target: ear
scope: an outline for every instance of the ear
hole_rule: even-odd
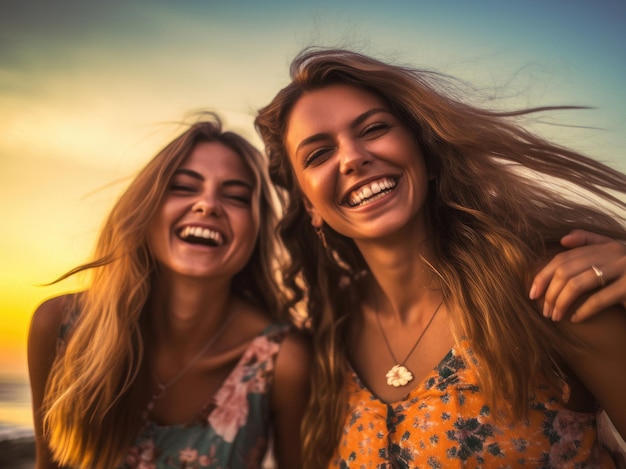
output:
[[[321,228],[324,222],[323,219],[317,210],[306,197],[303,197],[303,201],[305,208],[307,212],[311,218],[311,223],[313,227],[317,228]]]

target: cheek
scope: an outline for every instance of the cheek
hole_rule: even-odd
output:
[[[259,234],[259,223],[256,219],[252,214],[242,214],[235,219],[231,219],[234,223],[233,227],[237,230],[244,241],[249,244],[254,244]]]
[[[254,246],[259,236],[259,224],[253,220],[250,220],[247,225],[246,230],[248,234],[250,245]]]
[[[159,223],[159,220],[153,220],[150,224],[146,235],[146,239],[149,250],[154,255],[160,252],[160,247],[163,243],[164,236],[162,232],[161,223]]]
[[[301,191],[306,198],[317,208],[321,208],[320,203],[326,202],[334,200],[334,192],[330,176],[325,172],[320,170],[310,174],[300,182]]]
[[[150,249],[153,254],[158,247],[165,243],[170,233],[170,224],[168,220],[170,220],[167,206],[163,206],[156,214],[152,220],[148,223],[148,227],[146,237]]]

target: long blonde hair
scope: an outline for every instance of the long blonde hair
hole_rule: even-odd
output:
[[[549,109],[529,109],[506,113],[481,109],[454,98],[447,90],[450,82],[440,74],[391,65],[360,54],[343,50],[307,50],[298,55],[291,64],[291,81],[257,116],[255,124],[265,143],[270,162],[270,174],[274,183],[290,193],[289,206],[278,228],[292,259],[284,274],[284,283],[295,292],[294,298],[306,299],[316,348],[312,398],[304,428],[304,455],[307,467],[315,468],[327,465],[339,440],[346,408],[344,390],[346,329],[349,316],[360,305],[359,296],[367,267],[354,242],[325,226],[324,230],[331,254],[327,254],[311,227],[285,146],[285,132],[292,107],[304,93],[338,83],[354,86],[380,96],[413,133],[424,154],[430,173],[437,175],[430,184],[427,210],[433,231],[436,265],[431,266],[439,279],[445,302],[451,312],[456,341],[463,335],[471,340],[473,353],[480,366],[480,381],[491,403],[507,399],[515,416],[524,415],[529,387],[534,384],[540,372],[556,387],[560,384],[559,352],[574,344],[540,316],[527,296],[531,273],[547,251],[558,246],[558,240],[573,227],[590,229],[616,238],[626,239],[625,227],[611,215],[571,200],[521,172],[520,168],[556,178],[582,188],[623,209],[626,203],[610,192],[626,193],[626,176],[576,152],[554,145],[526,131],[514,121],[517,117]]]
[[[124,451],[132,442],[140,429],[141,419],[139,413],[145,403],[144,327],[146,319],[144,309],[150,295],[155,263],[147,243],[148,228],[159,208],[174,172],[199,142],[220,142],[240,155],[255,176],[254,215],[260,227],[257,242],[250,260],[231,282],[233,294],[243,297],[275,317],[286,311],[276,274],[275,229],[278,199],[269,181],[266,158],[247,141],[236,133],[223,131],[219,117],[209,113],[207,119],[193,124],[158,153],[139,173],[116,203],[102,227],[92,261],[75,268],[61,278],[87,271],[92,275],[89,288],[74,298],[77,317],[62,350],[57,354],[46,388],[44,400],[44,430],[54,457],[61,465],[107,469],[119,463]]]

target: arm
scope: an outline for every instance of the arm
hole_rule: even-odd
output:
[[[35,311],[31,321],[28,339],[28,362],[32,401],[36,448],[36,469],[56,469],[60,467],[54,463],[43,432],[43,418],[41,406],[43,401],[46,384],[50,370],[56,354],[56,345],[63,312],[64,297],[57,297],[43,303]]]
[[[274,455],[279,469],[302,467],[301,450],[301,425],[308,402],[310,389],[310,374],[312,350],[309,340],[300,333],[290,333],[284,340],[276,362],[275,375],[271,399],[274,427]]]
[[[588,318],[613,305],[620,305],[626,309],[626,244],[603,236],[581,230],[575,230],[561,239],[562,245],[571,249],[557,255],[536,275],[531,288],[530,298],[535,299],[545,295],[544,315],[558,321],[567,316],[566,311],[571,309],[573,313],[571,320],[577,322]],[[600,289],[598,277],[592,268],[592,264],[603,272],[606,285]],[[571,307],[580,296],[591,293],[582,303],[574,308]]]
[[[564,358],[568,365],[578,378],[599,402],[610,418],[622,438],[626,437],[626,405],[624,405],[624,392],[626,388],[626,316],[621,308],[613,307],[581,323],[574,323],[567,321],[560,323],[560,327],[569,335],[582,342],[584,346],[583,350],[568,351],[564,353]]]

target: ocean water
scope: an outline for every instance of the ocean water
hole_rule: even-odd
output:
[[[29,384],[26,377],[12,376],[0,376],[0,440],[25,438],[33,435],[33,429],[31,405],[31,398]]]

